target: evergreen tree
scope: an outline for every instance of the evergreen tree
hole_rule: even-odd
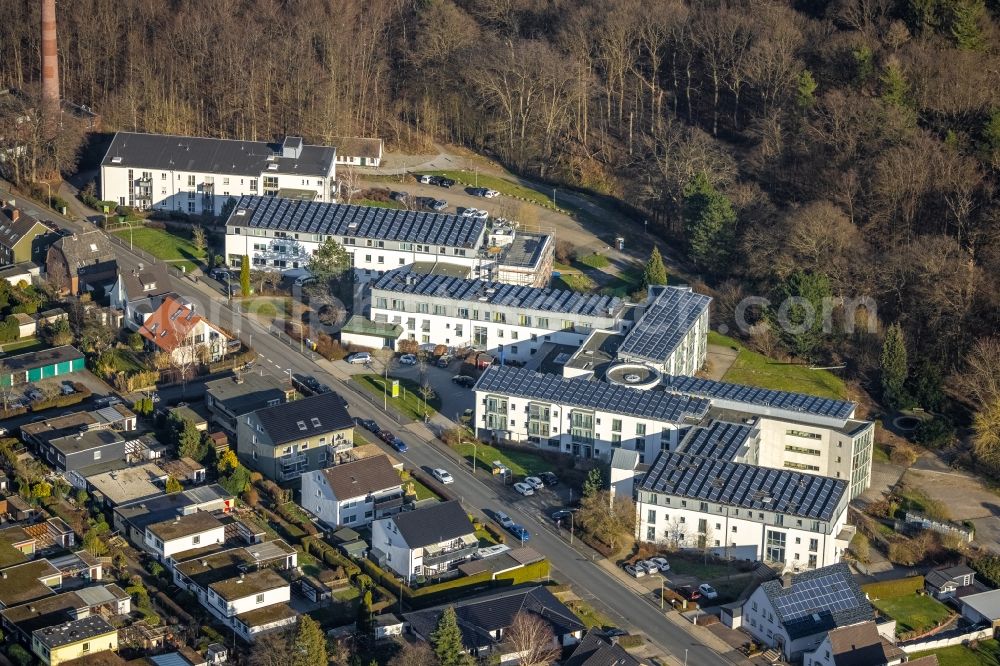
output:
[[[810,71],[806,69],[799,75],[796,93],[796,104],[802,109],[807,109],[812,107],[815,102],[815,92],[818,85]]]
[[[596,495],[603,487],[603,477],[600,469],[595,467],[589,471],[582,488],[583,496],[586,498]]]
[[[956,0],[951,3],[951,10],[950,33],[956,45],[961,49],[979,51],[984,49],[986,42],[983,33],[982,23],[985,11],[983,0]]]
[[[193,423],[172,413],[169,423],[178,452],[178,457],[189,457],[200,462],[207,456],[207,447],[203,443],[201,434]]]
[[[241,293],[243,297],[248,297],[251,292],[251,274],[250,261],[248,255],[243,255],[240,268],[240,281]]]
[[[692,256],[698,265],[712,272],[719,271],[723,268],[733,248],[735,237],[736,214],[729,199],[712,185],[705,173],[701,172],[694,177],[684,190],[683,212],[688,243]]]
[[[985,149],[990,152],[1000,151],[1000,109],[993,109],[983,128],[982,133],[985,145]]]
[[[891,58],[884,69],[880,80],[881,84],[881,98],[887,103],[899,107],[906,106],[909,92],[909,85],[907,80],[897,59]]]
[[[362,601],[358,608],[357,631],[357,635],[362,638],[367,640],[374,639],[374,614],[372,608],[372,593],[370,589],[365,589],[362,596]]]
[[[812,358],[821,344],[824,336],[833,331],[827,330],[824,314],[824,305],[831,295],[831,287],[825,274],[796,271],[785,282],[779,290],[781,303],[775,316],[777,327],[784,342],[793,353],[803,358]]]
[[[299,624],[294,641],[294,652],[295,656],[293,666],[323,666],[327,664],[328,660],[325,637],[318,623],[308,615],[302,614],[300,618]]]
[[[905,384],[908,373],[907,351],[902,330],[898,323],[894,323],[887,329],[880,356],[880,364],[882,381],[883,397],[889,407],[896,409],[906,406],[908,400],[905,389]]]
[[[440,666],[473,666],[475,661],[465,650],[462,640],[462,635],[457,623],[457,617],[453,607],[449,606],[444,610],[436,628],[431,634],[430,641],[435,654],[438,659]]]
[[[926,358],[919,361],[910,374],[906,384],[906,391],[914,403],[927,410],[937,411],[941,408],[944,401],[943,384],[943,378],[941,370],[937,364]]]
[[[643,285],[647,288],[652,285],[666,285],[668,281],[668,275],[660,253],[657,247],[654,246],[643,272]]]
[[[857,84],[863,85],[869,81],[874,73],[873,54],[870,48],[866,46],[862,46],[852,52],[855,62],[855,80]]]
[[[308,270],[319,281],[323,283],[339,278],[351,268],[351,258],[349,253],[338,243],[332,237],[328,237],[317,249],[309,261]]]
[[[166,493],[170,494],[171,493],[179,492],[183,490],[183,488],[179,481],[172,476],[168,476],[165,487]]]

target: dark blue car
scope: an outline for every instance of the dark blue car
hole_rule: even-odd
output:
[[[397,437],[392,440],[391,445],[397,452],[402,453],[407,452],[408,448],[406,444],[402,440]]]
[[[522,526],[516,523],[514,523],[508,527],[508,531],[522,542],[526,542],[530,540],[530,532]]]

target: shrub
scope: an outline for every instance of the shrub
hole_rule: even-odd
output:
[[[944,417],[937,416],[928,420],[921,421],[914,432],[914,439],[919,443],[930,448],[940,448],[949,444],[954,438],[955,434],[955,430],[950,420]]]
[[[617,642],[620,647],[627,649],[633,649],[641,647],[644,645],[644,638],[640,635],[631,634],[629,635],[619,637]],[[704,622],[699,618],[699,624],[708,624],[708,622]],[[716,616],[706,616],[713,618]]]
[[[923,559],[914,544],[909,540],[904,539],[891,542],[888,548],[887,557],[892,563],[908,566],[913,566]]]
[[[87,387],[80,383],[73,383],[74,393],[67,395],[57,395],[36,401],[31,404],[31,408],[33,412],[37,412],[54,407],[63,407],[77,404],[89,398],[93,394]]]
[[[564,240],[557,240],[555,247],[555,258],[557,262],[568,265],[574,262],[577,257],[577,252],[576,248],[571,242]]]
[[[908,467],[912,465],[917,460],[917,452],[910,446],[902,443],[894,446],[891,452],[890,459],[893,464]]]
[[[30,666],[33,661],[31,654],[23,647],[20,644],[14,643],[7,648],[7,655],[19,666]]]

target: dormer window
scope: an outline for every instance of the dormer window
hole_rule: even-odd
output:
[[[312,417],[311,422],[313,426],[313,427],[317,427],[317,428],[321,426],[320,420],[316,417]]]
[[[307,429],[306,423],[303,421],[299,421],[298,420],[297,425],[300,431],[306,431]]]

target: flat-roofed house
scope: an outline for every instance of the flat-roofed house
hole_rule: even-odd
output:
[[[72,620],[53,626],[35,630],[32,635],[32,652],[47,666],[56,666],[65,662],[104,651],[116,651],[118,647],[118,630],[99,614],[76,620]]]
[[[213,422],[225,429],[229,433],[235,435],[237,428],[237,421],[240,416],[267,407],[272,407],[289,401],[295,392],[289,382],[268,374],[241,373],[242,374],[206,382],[205,401]]]
[[[211,545],[222,545],[225,540],[225,528],[223,523],[211,513],[201,511],[189,514],[176,516],[170,519],[146,526],[144,545],[160,561],[166,563],[174,554],[197,548],[204,548]]]

